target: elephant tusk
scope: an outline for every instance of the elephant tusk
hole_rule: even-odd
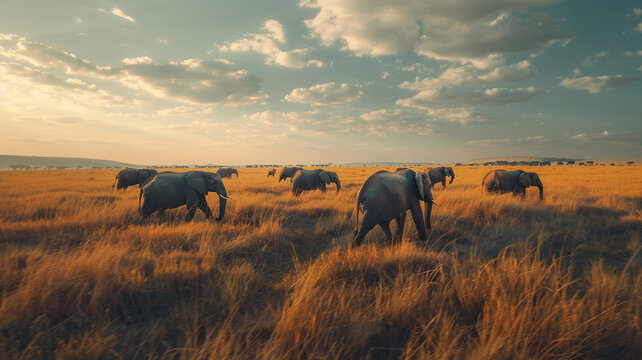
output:
[[[432,202],[432,204],[438,207],[440,207],[439,203],[438,205],[434,200],[430,201]]]
[[[232,200],[232,198],[224,196],[220,194],[218,194],[218,196],[227,200]]]

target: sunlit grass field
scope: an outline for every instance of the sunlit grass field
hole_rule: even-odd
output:
[[[208,221],[199,211],[192,222],[184,222],[185,207],[168,211],[165,219],[138,220],[138,187],[115,193],[111,186],[118,170],[0,171],[0,358],[213,359],[345,359],[358,358],[447,359],[642,359],[642,167],[554,167],[525,167],[539,174],[545,187],[543,204],[537,200],[537,188],[528,189],[526,199],[481,194],[481,178],[494,167],[455,167],[456,180],[444,190],[439,183],[432,192],[439,207],[434,208],[428,243],[418,242],[415,226],[408,217],[402,244],[386,246],[384,233],[377,227],[369,233],[362,248],[350,248],[355,223],[356,195],[363,181],[380,167],[335,168],[344,188],[337,194],[332,184],[327,192],[308,192],[294,198],[289,183],[266,177],[268,169],[239,169],[239,178],[223,179],[230,199],[223,222]],[[218,210],[217,195],[210,193],[207,199],[215,215]]]

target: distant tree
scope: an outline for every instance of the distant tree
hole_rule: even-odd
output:
[[[629,161],[628,160],[627,165],[629,165],[629,166],[634,164],[636,162],[634,161]]]

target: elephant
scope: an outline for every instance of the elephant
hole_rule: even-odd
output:
[[[450,179],[449,184],[451,184],[456,176],[452,168],[453,167],[439,167],[435,168],[428,168],[424,170],[429,176],[434,189],[435,184],[441,182],[444,189],[446,186],[446,179],[449,175]]]
[[[139,185],[140,188],[144,185],[145,181],[157,174],[157,171],[153,169],[141,169],[127,168],[122,170],[116,175],[114,184],[112,185],[112,189],[116,184],[117,191],[121,189],[126,190],[128,186]]]
[[[274,177],[276,172],[276,169],[272,169],[268,171],[267,177],[271,177],[270,176]]]
[[[183,205],[187,205],[187,210],[186,221],[191,221],[197,208],[204,212],[207,218],[211,218],[212,214],[205,197],[209,191],[213,191],[218,194],[220,202],[219,211],[219,215],[216,221],[220,221],[223,217],[225,213],[226,201],[230,199],[227,195],[224,184],[220,176],[215,173],[200,171],[191,171],[183,173],[165,172],[159,173],[151,180],[141,188],[139,199],[139,212],[144,219],[154,212],[159,211],[163,212],[167,209],[176,208]],[[143,200],[141,205],[141,196]]]
[[[219,168],[217,171],[218,175],[222,178],[232,178],[232,174],[235,174],[238,179],[238,172],[235,168],[229,167],[222,167],[224,168]]]
[[[279,182],[288,178],[290,178],[299,170],[303,170],[303,168],[299,167],[283,167],[280,173]]]
[[[314,170],[298,170],[292,178],[292,192],[295,196],[299,196],[304,191],[319,189],[324,193],[326,190],[326,184],[335,183],[337,188],[337,193],[341,188],[340,180],[338,176],[335,172],[327,171],[320,169]]]
[[[526,172],[522,170],[518,170],[508,171],[499,169],[501,170],[494,170],[487,173],[482,180],[482,192],[486,191],[488,193],[503,193],[512,192],[514,196],[521,196],[521,198],[525,198],[526,188],[530,186],[537,186],[539,189],[539,195],[540,201],[543,201],[543,185],[537,173],[533,172]]]
[[[364,183],[359,191],[357,199],[357,217],[356,222],[358,231],[354,230],[353,244],[359,247],[368,232],[378,224],[384,232],[389,243],[392,242],[392,235],[390,231],[390,221],[395,218],[397,225],[397,232],[396,237],[401,238],[403,231],[407,210],[410,210],[414,222],[417,229],[420,240],[427,241],[427,234],[426,230],[431,228],[430,218],[433,204],[437,206],[432,195],[430,178],[426,173],[407,170],[393,173],[385,170],[380,170],[369,177]],[[425,202],[425,224],[420,204],[420,200]],[[365,212],[360,227],[359,226],[359,212]]]

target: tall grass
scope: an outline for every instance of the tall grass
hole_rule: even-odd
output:
[[[243,358],[288,359],[402,358],[406,359],[642,358],[642,242],[642,169],[638,167],[536,167],[545,187],[545,202],[538,202],[535,189],[523,201],[510,195],[490,196],[480,194],[480,182],[489,167],[459,167],[456,181],[443,190],[440,183],[433,192],[441,207],[433,209],[433,227],[427,243],[419,242],[413,223],[408,220],[402,244],[386,247],[382,230],[375,228],[360,248],[349,247],[355,224],[355,197],[362,182],[378,168],[335,168],[344,188],[339,192],[309,192],[294,198],[287,183],[266,177],[265,169],[240,169],[239,178],[223,180],[231,199],[223,222],[209,221],[199,212],[192,223],[183,221],[185,209],[168,210],[166,217],[141,222],[137,213],[138,189],[116,192],[111,188],[116,170],[6,171],[0,174],[0,358]],[[216,195],[207,196],[216,214]]]

